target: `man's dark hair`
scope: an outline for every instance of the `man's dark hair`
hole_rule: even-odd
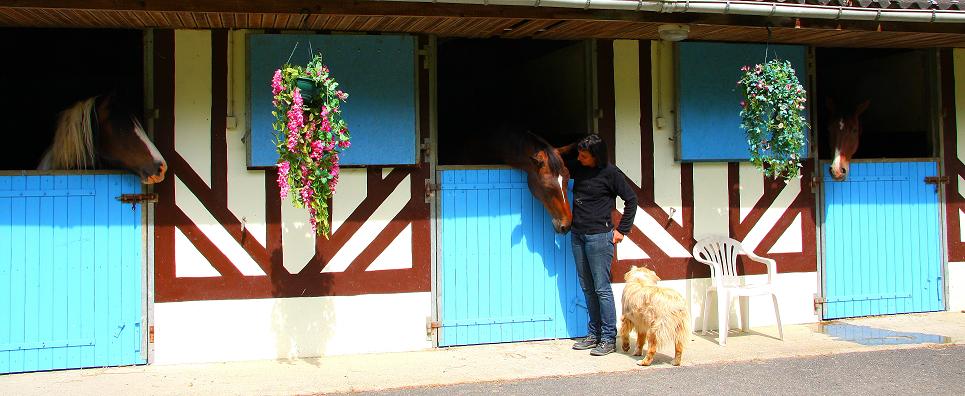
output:
[[[606,143],[596,134],[590,134],[581,140],[578,144],[578,149],[588,151],[596,160],[597,166],[602,168],[609,164]]]

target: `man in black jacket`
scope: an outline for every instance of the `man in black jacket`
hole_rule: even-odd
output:
[[[585,296],[589,318],[587,337],[573,345],[573,349],[581,350],[592,349],[590,354],[596,356],[607,355],[615,350],[616,327],[616,309],[611,284],[611,267],[615,246],[630,232],[637,206],[636,196],[627,183],[623,172],[608,161],[606,145],[597,134],[591,134],[577,144],[577,161],[567,164],[574,182],[573,196],[572,246],[581,287]],[[618,195],[625,203],[622,220],[615,230],[611,215]]]

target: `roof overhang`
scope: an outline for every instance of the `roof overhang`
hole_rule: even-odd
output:
[[[696,0],[662,1],[616,0],[535,0],[311,1],[307,0],[249,1],[101,0],[36,0],[32,1],[6,1],[0,8],[0,26],[55,28],[109,28],[246,29],[418,33],[452,37],[492,37],[558,39],[600,38],[613,39],[659,39],[658,26],[669,23],[689,25],[689,40],[764,42],[771,31],[771,42],[843,47],[965,47],[965,21],[965,11],[959,11],[956,0],[939,0],[932,9],[848,7],[832,6],[829,0],[805,0],[782,2]],[[915,6],[920,2],[912,0],[887,0],[893,3]],[[862,0],[870,4],[886,0]]]

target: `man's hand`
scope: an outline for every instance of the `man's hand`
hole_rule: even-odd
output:
[[[613,239],[613,243],[616,244],[620,243],[624,238],[624,235],[617,230],[614,230]]]

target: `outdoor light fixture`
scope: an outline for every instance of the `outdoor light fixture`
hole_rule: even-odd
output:
[[[658,27],[658,34],[661,39],[667,41],[680,41],[686,39],[690,30],[689,26],[678,24],[663,24]]]

